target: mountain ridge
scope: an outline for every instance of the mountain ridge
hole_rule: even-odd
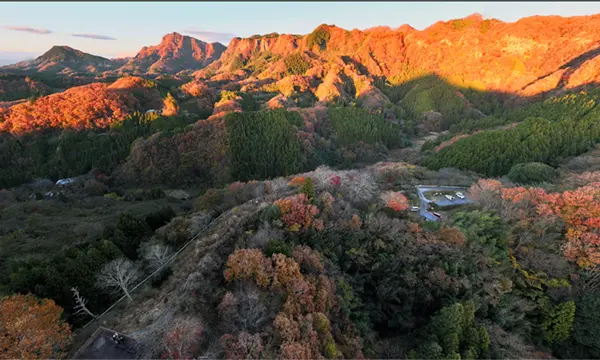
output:
[[[143,46],[135,56],[110,59],[84,52],[65,45],[55,45],[35,59],[22,61],[9,65],[1,67],[1,71],[12,71],[28,73],[54,73],[66,75],[71,75],[79,73],[100,73],[108,71],[119,73],[127,72],[148,73],[175,73],[182,70],[197,70],[216,60],[226,48],[223,44],[217,42],[207,43],[189,36],[182,35],[175,32],[164,34],[160,44],[152,46]]]

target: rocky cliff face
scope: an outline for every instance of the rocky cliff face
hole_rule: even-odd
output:
[[[527,96],[558,89],[567,89],[598,81],[600,45],[600,15],[563,18],[556,16],[537,16],[525,18],[511,24],[493,19],[484,19],[477,13],[466,18],[436,23],[421,32],[407,25],[394,29],[386,27],[350,31],[331,25],[322,25],[306,36],[272,34],[242,39],[233,39],[227,49],[219,59],[195,75],[202,78],[219,75],[222,79],[235,76],[280,79],[286,76],[284,61],[287,56],[300,52],[311,67],[304,75],[324,79],[330,72],[341,73],[343,68],[351,65],[356,75],[367,75],[371,77],[384,77],[395,83],[428,74],[437,74],[455,85],[490,91],[507,92]]]
[[[200,40],[187,36],[176,33],[171,33],[164,36],[160,44],[142,48],[135,57],[129,60],[120,70],[125,71],[136,71],[142,73],[175,73],[184,70],[194,70],[201,69],[219,58],[226,48],[225,46],[219,43],[206,43]]]

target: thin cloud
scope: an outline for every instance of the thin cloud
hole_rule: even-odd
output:
[[[237,36],[235,34],[229,33],[216,32],[210,31],[206,31],[195,29],[185,29],[184,32],[189,34],[193,34],[201,40],[208,42],[214,42],[227,43],[233,38]]]
[[[108,36],[96,34],[71,34],[71,36],[76,37],[88,38],[92,39],[103,40],[117,40],[116,38]]]
[[[9,30],[26,32],[36,34],[48,34],[52,33],[52,31],[47,29],[35,28],[28,27],[22,26],[1,26],[4,28]]]

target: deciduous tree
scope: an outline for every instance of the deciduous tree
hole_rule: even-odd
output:
[[[55,304],[53,300],[36,298],[32,295],[19,295],[3,298],[0,302],[0,358],[10,359],[18,358],[22,359],[41,358],[60,358],[64,356],[64,352],[71,340],[71,333],[70,326],[61,319],[63,309]]]
[[[129,292],[129,289],[134,285],[141,274],[139,266],[128,259],[124,258],[120,258],[107,263],[101,270],[97,279],[97,286],[104,289],[114,292],[122,292],[127,296],[130,301],[133,301]]]

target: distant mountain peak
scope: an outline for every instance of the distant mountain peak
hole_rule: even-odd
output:
[[[129,61],[123,68],[123,70],[145,72],[157,72],[174,73],[183,70],[191,69],[196,70],[204,67],[219,58],[221,54],[225,51],[226,47],[219,43],[208,43],[192,37],[180,34],[176,32],[172,32],[164,35],[161,41],[158,45],[143,47],[134,58]]]
[[[87,60],[108,61],[108,59],[98,56],[82,52],[82,51],[75,49],[65,45],[55,45],[35,60],[64,61],[70,61]]]
[[[68,74],[83,73],[93,73],[112,69],[114,65],[111,60],[98,56],[86,53],[65,45],[55,45],[43,54],[35,59],[23,61],[6,67],[6,69],[30,73],[44,72]]]

